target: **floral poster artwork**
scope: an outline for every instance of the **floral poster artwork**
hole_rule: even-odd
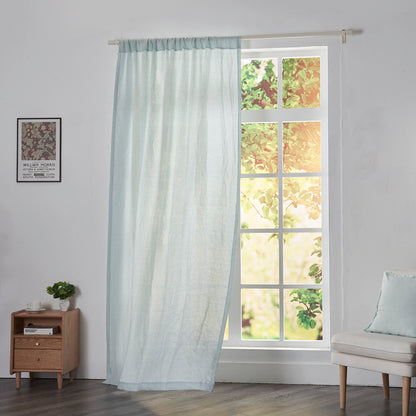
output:
[[[17,182],[61,182],[61,118],[56,118],[28,119],[19,118],[17,129],[18,138],[17,149]]]
[[[43,122],[22,122],[22,160],[56,160],[56,122],[45,121]]]

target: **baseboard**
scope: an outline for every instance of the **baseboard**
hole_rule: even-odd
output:
[[[297,384],[332,385],[339,385],[339,379],[338,366],[328,363],[284,363],[262,362],[257,363],[249,362],[220,362],[217,369],[216,376],[216,382],[258,383]],[[348,385],[370,386],[382,386],[382,381],[381,374],[364,370],[349,368],[347,382]],[[391,375],[389,384],[393,387],[401,387],[402,377]]]

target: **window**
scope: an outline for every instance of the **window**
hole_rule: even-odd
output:
[[[328,251],[327,166],[328,104],[327,47],[308,47],[243,51],[241,65],[242,110],[241,116],[240,231],[240,248],[231,297],[228,322],[224,339],[224,347],[320,347],[328,344],[329,324],[328,289]]]

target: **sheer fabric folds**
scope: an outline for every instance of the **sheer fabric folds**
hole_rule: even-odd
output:
[[[223,336],[234,255],[236,231],[239,155],[240,38],[201,38],[159,40],[121,41],[119,48],[114,108],[111,174],[108,268],[107,327],[108,362],[106,383],[128,390],[212,389]]]

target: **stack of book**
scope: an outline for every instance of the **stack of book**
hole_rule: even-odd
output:
[[[53,335],[59,332],[59,327],[57,326],[46,326],[29,324],[28,326],[24,328],[24,335]]]

